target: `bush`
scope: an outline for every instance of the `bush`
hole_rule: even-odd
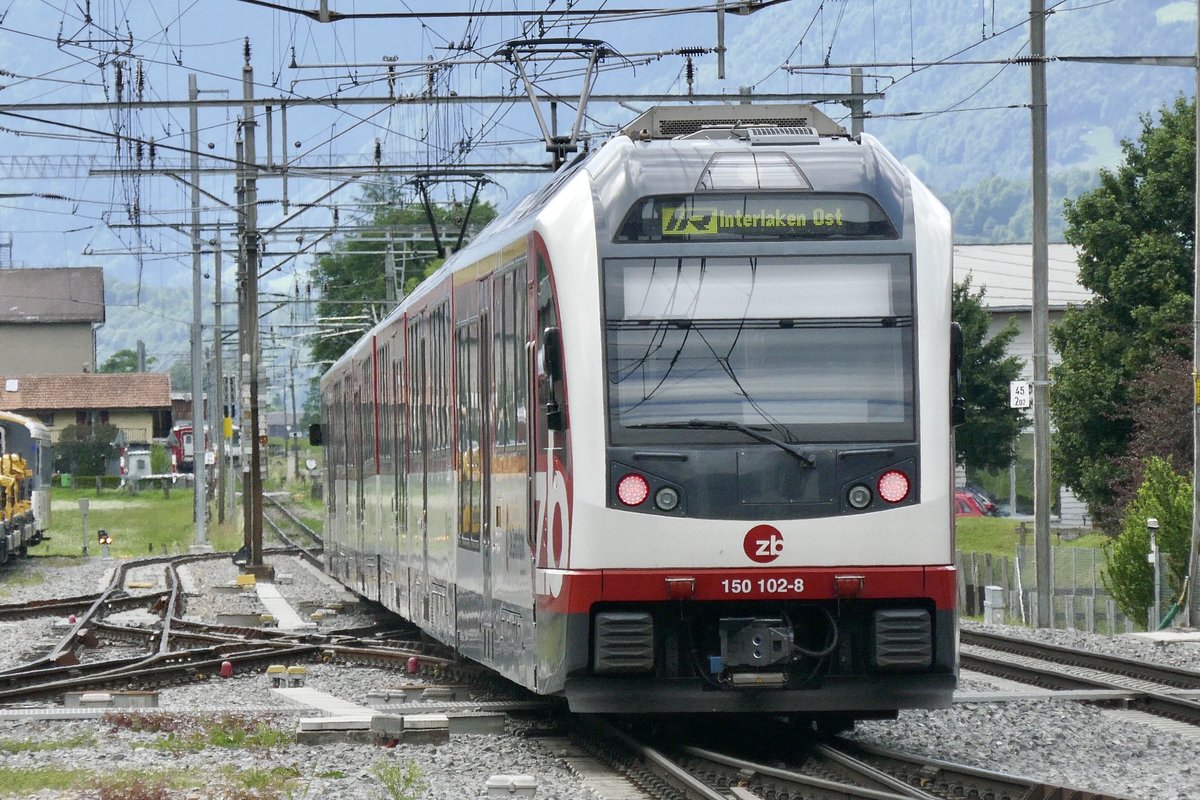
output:
[[[55,446],[55,460],[66,471],[74,473],[103,474],[106,462],[116,457],[117,451],[112,443],[117,433],[117,427],[107,423],[92,425],[70,425],[63,429]]]
[[[165,446],[159,443],[153,443],[150,448],[151,458],[151,469],[154,474],[159,475],[166,474],[171,471],[169,454]]]
[[[1168,595],[1174,595],[1180,590],[1188,570],[1192,516],[1192,488],[1188,479],[1175,473],[1169,462],[1157,457],[1146,460],[1143,479],[1135,498],[1126,508],[1121,532],[1108,546],[1108,565],[1102,572],[1103,581],[1123,613],[1133,621],[1145,620],[1154,602],[1154,567],[1147,559],[1150,550],[1146,519],[1155,517],[1159,523],[1156,540],[1165,568],[1163,583]]]

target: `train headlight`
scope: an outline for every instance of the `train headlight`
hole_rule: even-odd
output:
[[[889,470],[880,477],[877,484],[877,491],[882,499],[890,503],[899,503],[909,496],[910,488],[910,480],[904,473],[897,470]]]
[[[850,488],[847,494],[847,500],[850,506],[856,509],[862,509],[867,507],[870,503],[872,499],[872,494],[870,488],[863,484],[856,484]]]
[[[622,478],[617,486],[617,497],[624,504],[631,507],[640,505],[648,498],[650,491],[649,485],[645,478],[635,473],[630,473]]]
[[[671,487],[662,487],[655,495],[654,501],[657,508],[663,511],[669,512],[673,510],[678,506],[680,498],[677,490]]]

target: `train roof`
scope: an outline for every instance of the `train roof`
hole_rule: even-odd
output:
[[[802,178],[793,185],[774,185],[752,191],[795,191],[869,195],[879,203],[898,231],[903,231],[905,201],[915,177],[874,138],[866,134],[853,136],[812,104],[738,105],[655,107],[640,115],[598,150],[583,154],[559,170],[546,185],[526,196],[484,228],[464,249],[457,252],[365,336],[369,336],[386,326],[448,274],[520,238],[532,231],[538,213],[551,202],[566,183],[586,172],[592,182],[601,242],[610,241],[626,213],[640,198],[656,195],[694,194],[711,161],[722,153],[753,152],[761,165],[782,154],[796,165]],[[774,173],[769,166],[759,166],[760,184]],[[352,347],[330,370],[352,357]],[[745,184],[737,184],[737,191],[747,191]],[[721,191],[720,185],[704,190]],[[777,154],[764,159],[757,154]]]
[[[18,425],[24,427],[32,435],[44,437],[49,435],[49,429],[43,423],[36,419],[17,414],[12,412],[0,410],[0,423],[8,423]]]

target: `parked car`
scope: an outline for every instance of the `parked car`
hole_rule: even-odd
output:
[[[964,490],[959,490],[955,492],[956,513],[956,517],[978,517],[989,516],[983,508],[974,493]]]
[[[962,491],[968,492],[974,496],[980,507],[986,515],[999,515],[999,507],[995,498],[980,487],[969,483],[963,487]]]

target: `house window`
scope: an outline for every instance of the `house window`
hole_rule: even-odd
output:
[[[88,423],[88,419],[87,412],[82,410],[76,412],[76,424],[80,425],[84,425]]]
[[[55,416],[53,412],[45,412],[37,415],[38,419],[45,425],[48,427],[54,427],[54,418]]]
[[[108,410],[101,410],[99,413],[99,422],[102,424],[108,424],[109,420],[109,414]]]

